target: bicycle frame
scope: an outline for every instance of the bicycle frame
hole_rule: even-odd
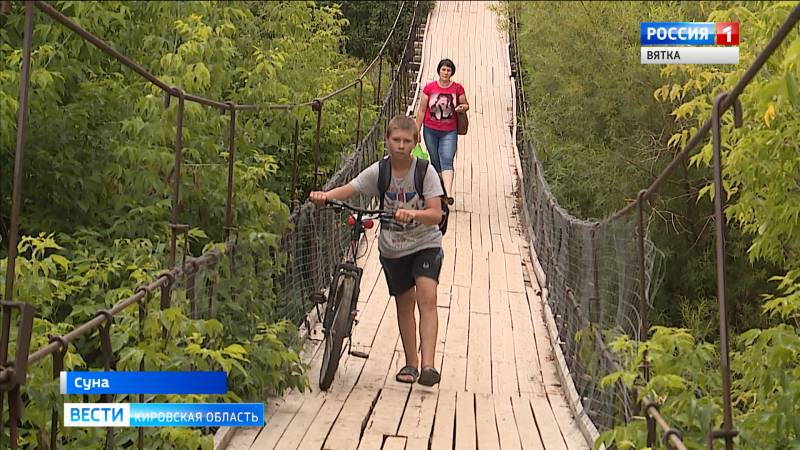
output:
[[[354,280],[354,288],[352,301],[350,303],[351,310],[347,328],[348,330],[347,336],[350,337],[352,327],[356,314],[356,310],[358,299],[360,295],[360,281],[363,273],[363,269],[357,266],[358,249],[361,238],[365,233],[364,215],[381,214],[378,212],[373,212],[357,209],[345,204],[332,203],[340,209],[349,209],[355,211],[354,220],[351,225],[351,242],[344,262],[337,264],[328,292],[327,303],[323,323],[324,329],[329,329],[334,316],[333,312],[334,304],[334,298],[340,277],[345,276],[351,276]]]

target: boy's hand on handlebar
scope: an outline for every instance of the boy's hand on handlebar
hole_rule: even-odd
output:
[[[418,211],[414,210],[398,209],[395,213],[394,217],[396,221],[403,223],[410,223],[415,220]]]
[[[319,207],[324,207],[328,199],[326,192],[314,191],[309,194],[309,199]]]

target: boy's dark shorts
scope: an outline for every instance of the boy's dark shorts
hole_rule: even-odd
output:
[[[396,259],[388,259],[380,256],[380,261],[383,267],[390,295],[397,296],[405,292],[409,289],[415,286],[415,278],[420,277],[425,277],[433,279],[438,283],[444,255],[441,247],[435,248],[424,249],[412,254]]]

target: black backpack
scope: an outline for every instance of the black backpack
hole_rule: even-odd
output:
[[[391,165],[387,156],[379,162],[379,170],[378,185],[380,204],[380,209],[384,208],[384,198],[391,181]],[[414,185],[418,196],[424,201],[423,191],[424,181],[428,169],[429,161],[417,158],[414,177]],[[447,194],[441,177],[437,172],[444,195],[440,197],[441,201],[441,208],[443,212],[443,216],[441,221],[438,226],[443,235],[446,234],[449,216],[449,206],[446,200]]]

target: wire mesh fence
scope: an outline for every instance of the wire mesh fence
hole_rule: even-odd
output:
[[[603,431],[644,412],[647,422],[647,445],[656,446],[656,425],[661,428],[663,440],[676,448],[686,448],[678,430],[673,429],[659,412],[657,403],[647,398],[638,399],[637,394],[619,383],[609,387],[599,388],[601,378],[620,369],[606,345],[615,335],[625,334],[641,341],[648,340],[649,311],[665,272],[665,256],[648,237],[645,209],[648,201],[670,175],[706,137],[711,129],[717,127],[713,137],[715,189],[715,228],[717,255],[717,290],[720,312],[720,360],[724,419],[720,430],[710,430],[707,436],[710,449],[715,439],[724,439],[726,448],[731,449],[736,432],[732,423],[725,291],[724,204],[721,183],[720,116],[732,107],[736,126],[742,126],[741,106],[738,97],[800,20],[800,7],[795,7],[761,52],[731,90],[717,94],[712,115],[659,175],[651,185],[639,192],[638,198],[602,221],[589,221],[577,219],[561,208],[548,185],[534,145],[526,136],[527,119],[523,69],[520,65],[517,8],[512,6],[509,10],[510,57],[516,92],[517,138],[523,175],[522,198],[531,242],[545,277],[548,303],[555,319],[559,344],[583,407],[596,428]],[[649,381],[648,363],[646,358],[642,368],[645,381]]]
[[[523,167],[525,204],[533,235],[531,241],[547,278],[548,301],[555,318],[563,353],[585,407],[596,426],[603,428],[611,427],[617,418],[630,418],[635,408],[635,400],[630,393],[617,386],[603,390],[599,385],[600,379],[615,370],[616,363],[604,343],[612,335],[623,334],[640,338],[640,264],[637,243],[637,222],[632,213],[610,222],[596,222],[577,219],[559,206],[544,177],[543,170],[532,143],[526,144],[526,163]],[[645,238],[645,286],[646,298],[652,299],[661,280],[664,256],[650,240]]]

